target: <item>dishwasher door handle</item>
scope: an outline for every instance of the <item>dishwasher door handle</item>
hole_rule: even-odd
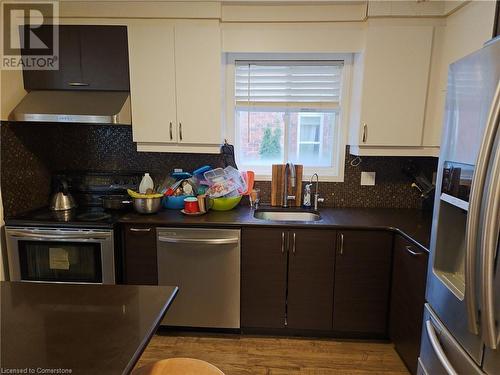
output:
[[[204,238],[199,239],[193,238],[180,238],[160,236],[157,239],[161,242],[171,243],[184,244],[195,244],[212,245],[216,245],[235,244],[239,243],[239,237],[225,238],[208,238],[210,239]]]

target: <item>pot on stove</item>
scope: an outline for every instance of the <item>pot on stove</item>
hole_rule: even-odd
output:
[[[60,180],[57,188],[58,192],[54,193],[51,199],[50,209],[54,211],[60,211],[71,210],[77,206],[73,198],[69,192],[68,187],[68,183],[64,180]]]

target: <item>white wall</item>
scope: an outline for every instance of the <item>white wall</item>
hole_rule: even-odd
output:
[[[481,48],[484,43],[492,37],[495,9],[495,2],[474,0],[446,18],[446,24],[435,28],[431,67],[424,134],[424,144],[430,146],[436,146],[440,145],[440,140],[446,94],[447,74],[449,64]]]

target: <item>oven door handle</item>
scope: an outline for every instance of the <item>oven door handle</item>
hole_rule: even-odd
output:
[[[86,233],[57,235],[39,233],[19,232],[13,231],[9,231],[7,235],[18,238],[24,238],[36,240],[52,240],[50,239],[59,240],[105,240],[110,237],[102,236],[97,234],[91,233],[84,234]]]

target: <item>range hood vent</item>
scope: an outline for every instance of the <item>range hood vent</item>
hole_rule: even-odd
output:
[[[122,91],[82,91],[36,90],[28,93],[14,109],[9,116],[9,121],[19,121],[53,123],[73,123],[131,125],[130,93]]]

